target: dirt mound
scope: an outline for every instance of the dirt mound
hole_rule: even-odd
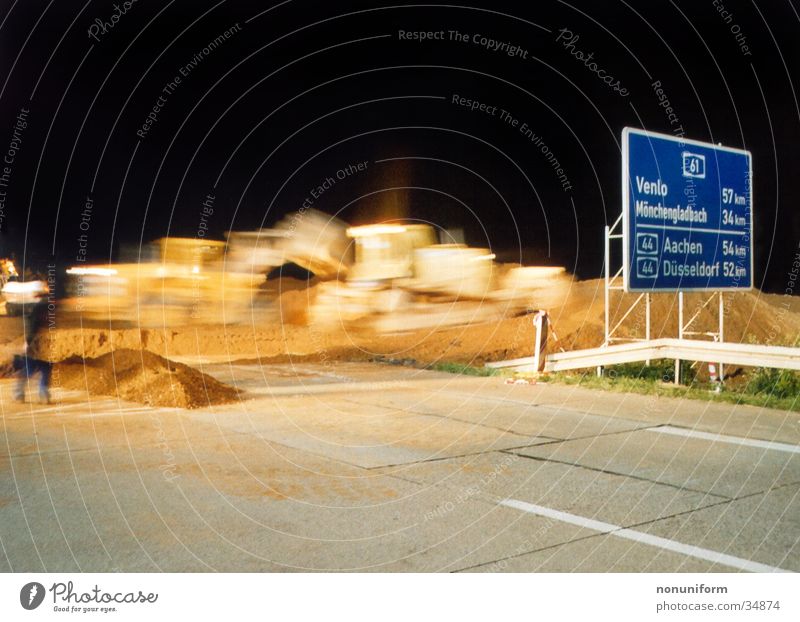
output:
[[[146,350],[121,349],[93,358],[74,357],[55,364],[52,380],[53,387],[88,391],[90,395],[101,395],[118,397],[125,400],[145,403],[152,406],[190,408],[195,408],[234,401],[237,397],[238,391],[186,365],[171,361]]]
[[[789,296],[769,295],[755,290],[723,294],[724,341],[772,345],[793,345],[800,335],[800,300]],[[552,324],[561,339],[560,346],[568,350],[599,346],[604,338],[604,309],[602,280],[575,282],[563,305],[551,311]],[[699,333],[717,332],[719,322],[718,298],[708,293],[684,294],[684,323],[695,317],[689,330]],[[652,294],[651,313],[651,338],[678,337],[678,294]],[[619,337],[643,338],[645,334],[645,307],[643,299],[626,319],[615,335]],[[610,304],[611,312],[610,324],[613,328],[619,322],[639,295],[631,293],[612,292]],[[686,338],[708,338],[695,334]]]
[[[446,361],[476,365],[491,361],[529,356],[533,353],[534,329],[530,317],[522,316],[467,326],[411,331],[400,334],[377,335],[353,326],[345,328],[340,325],[325,327],[307,324],[308,306],[315,299],[317,284],[291,280],[286,284],[270,281],[270,285],[280,295],[260,314],[255,313],[247,325],[190,325],[170,324],[162,328],[133,328],[63,327],[49,333],[43,349],[51,361],[59,361],[72,357],[100,357],[112,351],[145,350],[170,359],[179,358],[227,360],[246,359],[277,363],[291,360],[324,361],[369,360],[373,358],[412,359],[424,364]],[[800,337],[800,297],[768,295],[755,291],[724,294],[725,341],[790,346]],[[604,303],[603,280],[573,281],[549,309],[552,329],[549,344],[550,352],[601,346],[604,338]],[[677,294],[654,294],[652,298],[651,337],[676,337],[678,332]],[[717,329],[717,300],[701,308],[711,294],[686,294],[684,320],[698,314],[692,330],[710,332]],[[626,319],[617,337],[644,337],[645,307],[641,303]],[[637,295],[613,292],[611,299],[611,326],[619,321]],[[9,333],[5,345],[0,338],[0,361],[21,350],[21,333]]]

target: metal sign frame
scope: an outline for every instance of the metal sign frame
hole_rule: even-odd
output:
[[[753,244],[754,216],[752,155],[750,151],[718,145],[630,127],[625,127],[622,131],[622,169],[621,173],[622,189],[622,235],[623,257],[622,273],[624,292],[643,292],[658,293],[662,292],[695,291],[704,292],[749,291],[754,288],[754,253]],[[630,203],[630,183],[629,138],[632,134],[652,139],[672,141],[685,146],[696,146],[708,149],[733,153],[747,157],[748,165],[748,193],[749,205],[748,242],[750,259],[749,266],[749,285],[729,287],[698,287],[638,288],[630,287]],[[704,170],[701,178],[705,177]]]

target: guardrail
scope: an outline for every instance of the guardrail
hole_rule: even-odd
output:
[[[800,370],[800,348],[762,345],[712,342],[708,341],[666,338],[551,354],[546,357],[545,372],[554,372],[658,359],[675,359],[729,364],[748,366]],[[509,368],[515,371],[535,371],[534,356],[485,364],[491,368]]]

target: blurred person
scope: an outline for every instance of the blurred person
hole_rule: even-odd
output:
[[[23,354],[15,358],[15,366],[18,370],[18,378],[14,396],[17,401],[24,402],[26,385],[30,377],[38,373],[40,374],[39,387],[39,398],[43,403],[50,404],[49,388],[51,373],[51,363],[40,357],[43,339],[36,339],[41,336],[47,324],[47,289],[41,281],[31,282],[31,299],[23,305],[23,320],[25,344]]]

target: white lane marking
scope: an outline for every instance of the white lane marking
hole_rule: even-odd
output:
[[[790,453],[800,454],[800,446],[777,442],[766,441],[705,432],[669,426],[654,427],[647,428],[647,431],[719,442],[779,451]]]
[[[789,571],[779,568],[691,545],[686,544],[638,531],[541,506],[514,499],[507,499],[500,502],[501,505],[564,522],[641,543],[700,559],[750,572],[775,572],[784,573]]]

